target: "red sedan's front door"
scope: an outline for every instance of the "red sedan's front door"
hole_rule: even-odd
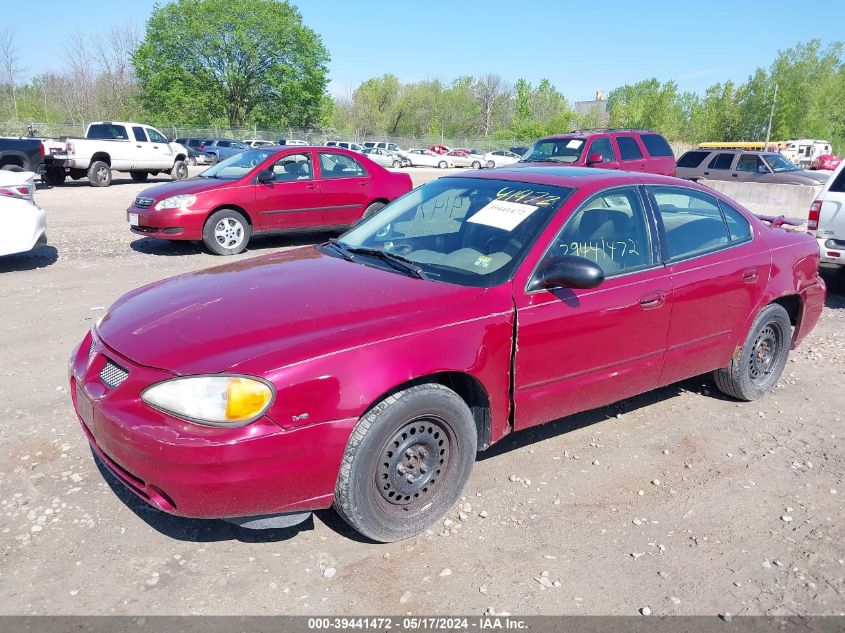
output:
[[[351,156],[331,151],[318,151],[323,201],[323,225],[327,227],[344,226],[354,223],[361,218],[370,199],[371,177],[360,163]]]
[[[604,191],[585,202],[569,219],[545,256],[575,255],[592,259],[604,269],[607,277],[597,288],[586,290],[561,288],[533,291],[515,290],[517,321],[514,381],[514,402],[515,428],[520,429],[616,401],[656,387],[661,374],[670,320],[670,276],[658,258],[640,194],[636,187],[623,187]]]
[[[260,230],[277,230],[310,228],[322,226],[322,210],[323,204],[320,185],[314,174],[313,152],[294,152],[284,155],[270,167],[275,179],[265,183],[255,182],[255,205]]]

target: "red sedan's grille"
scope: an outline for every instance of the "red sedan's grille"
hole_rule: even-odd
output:
[[[154,199],[145,197],[137,197],[135,200],[135,207],[142,209],[146,209],[150,207],[154,201]]]

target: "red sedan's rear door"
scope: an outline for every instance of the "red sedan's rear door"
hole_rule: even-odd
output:
[[[771,269],[771,257],[767,248],[753,236],[751,226],[740,212],[709,194],[681,186],[654,186],[647,188],[663,232],[664,255],[672,284],[672,314],[663,373],[659,382],[664,385],[726,366],[735,350],[735,344],[745,336],[742,330],[750,314],[762,300]]]
[[[255,206],[260,230],[278,230],[308,228],[322,226],[322,200],[319,180],[315,177],[313,151],[294,151],[283,155],[270,168],[274,174],[274,179],[266,183],[256,182],[254,186],[255,190]]]
[[[363,166],[350,155],[327,151],[318,151],[323,205],[323,225],[329,227],[350,225],[360,219],[370,198],[371,178]]]
[[[619,400],[655,388],[660,377],[670,319],[670,277],[664,266],[659,262],[652,229],[638,187],[629,186],[605,190],[589,199],[571,215],[540,263],[553,256],[575,255],[592,259],[604,269],[607,277],[597,288],[586,290],[557,289],[528,291],[515,289],[517,325],[514,380],[515,429],[520,429]]]

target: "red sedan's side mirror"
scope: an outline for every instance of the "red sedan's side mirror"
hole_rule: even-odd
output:
[[[256,178],[257,182],[262,184],[266,184],[275,181],[275,173],[270,170],[265,170],[260,172],[259,172]]]
[[[588,157],[586,162],[587,166],[604,162],[604,158],[602,154],[598,153],[591,153]]]
[[[533,290],[558,288],[585,289],[595,288],[603,282],[605,277],[604,270],[596,263],[588,259],[576,256],[559,256],[548,259],[541,267],[530,283],[528,289]]]

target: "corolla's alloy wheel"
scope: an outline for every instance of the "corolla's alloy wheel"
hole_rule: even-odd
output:
[[[171,176],[173,180],[180,180],[188,178],[188,167],[185,161],[180,160],[175,162],[173,167],[171,171]]]
[[[734,357],[727,367],[714,372],[714,379],[719,389],[726,394],[741,400],[751,401],[761,397],[774,388],[786,364],[792,340],[792,327],[788,313],[780,304],[770,304],[763,309],[754,322],[739,355]]]
[[[495,168],[495,162],[492,160],[488,160],[486,164],[487,168]]]
[[[251,236],[251,226],[242,214],[232,209],[221,209],[212,214],[206,221],[203,231],[203,242],[211,253],[222,255],[231,255],[243,252]]]
[[[381,202],[374,202],[368,206],[363,214],[362,219],[366,219],[373,215],[386,205]]]
[[[359,421],[348,442],[335,489],[335,508],[347,522],[364,536],[380,542],[392,542],[419,534],[440,519],[457,501],[472,470],[477,446],[476,426],[469,407],[455,392],[439,384],[423,384],[407,388],[388,397],[367,412]]]
[[[441,161],[437,164],[440,169],[444,169],[447,168],[447,162],[445,161]]]
[[[110,185],[112,180],[112,174],[110,166],[105,161],[95,161],[90,164],[87,174],[90,186],[101,187],[105,187]]]

